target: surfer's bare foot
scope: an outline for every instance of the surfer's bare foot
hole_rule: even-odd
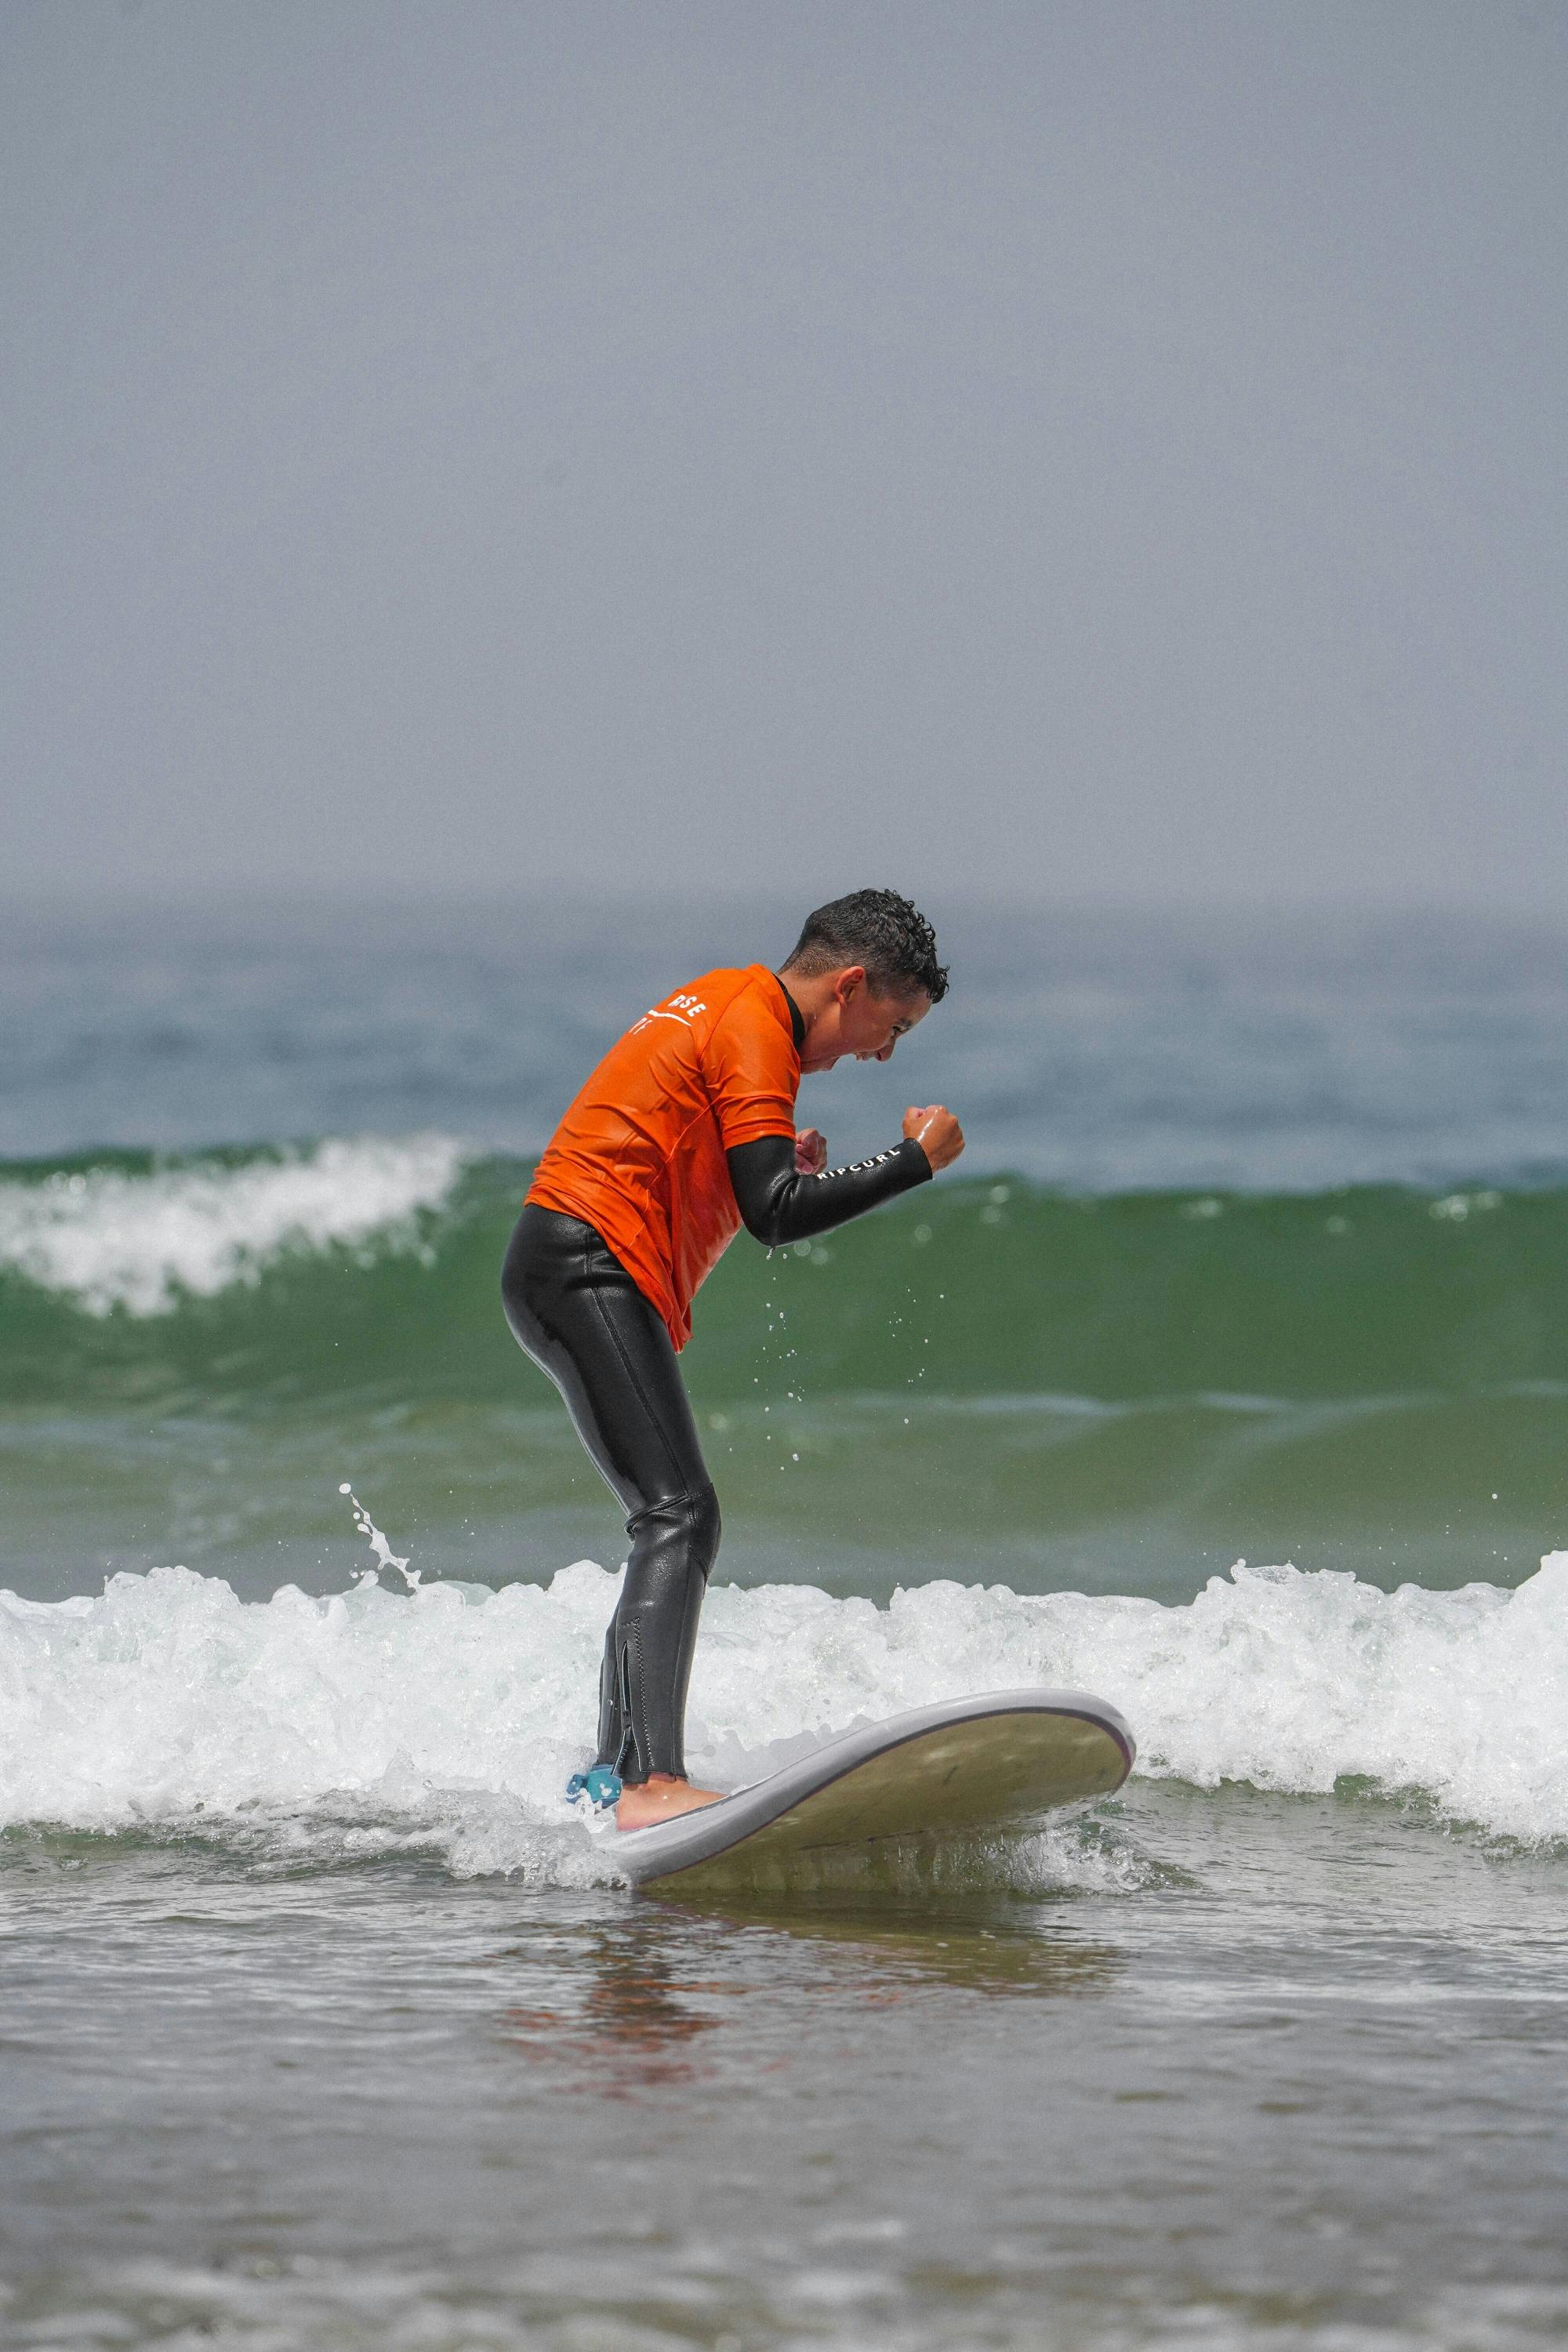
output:
[[[625,1788],[616,1806],[616,1825],[621,1831],[643,1828],[719,1801],[722,1793],[694,1788],[689,1781],[656,1772],[645,1782]]]

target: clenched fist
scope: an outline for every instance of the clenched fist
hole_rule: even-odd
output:
[[[964,1149],[964,1138],[958,1121],[943,1106],[907,1108],[903,1120],[903,1135],[920,1142],[934,1172],[939,1172],[955,1161]]]

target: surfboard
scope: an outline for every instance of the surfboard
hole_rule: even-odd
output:
[[[1116,1710],[1098,1698],[1072,1691],[1025,1690],[985,1694],[920,1708],[847,1732],[718,1803],[645,1829],[613,1833],[609,1851],[635,1885],[684,1893],[763,1891],[874,1881],[878,1865],[949,1844],[1014,1835],[1055,1811],[1114,1792],[1128,1777],[1136,1753],[1131,1731]]]

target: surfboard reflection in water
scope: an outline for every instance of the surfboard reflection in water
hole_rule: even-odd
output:
[[[919,1906],[880,1923],[860,1907],[849,1912],[757,1909],[707,1910],[701,1920],[683,1915],[584,1936],[570,1982],[548,1969],[553,1996],[501,2011],[501,2032],[531,2061],[579,2091],[624,2099],[683,2083],[735,2083],[791,2070],[799,2053],[781,2046],[765,2016],[783,1976],[801,1980],[837,2011],[838,2030],[852,2029],[855,2013],[918,2004],[946,1990],[1027,2000],[1103,1992],[1125,1963],[1116,1945],[1032,1933],[994,1899]],[[505,1957],[531,1973],[538,1958],[521,1945]]]

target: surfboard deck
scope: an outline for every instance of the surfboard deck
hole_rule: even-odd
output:
[[[611,1834],[612,1856],[636,1885],[690,1893],[781,1888],[837,1877],[889,1849],[1016,1833],[1059,1809],[1111,1793],[1125,1781],[1136,1753],[1131,1731],[1114,1707],[1087,1694],[1046,1690],[990,1693],[917,1709],[849,1731],[718,1803],[646,1829]]]

